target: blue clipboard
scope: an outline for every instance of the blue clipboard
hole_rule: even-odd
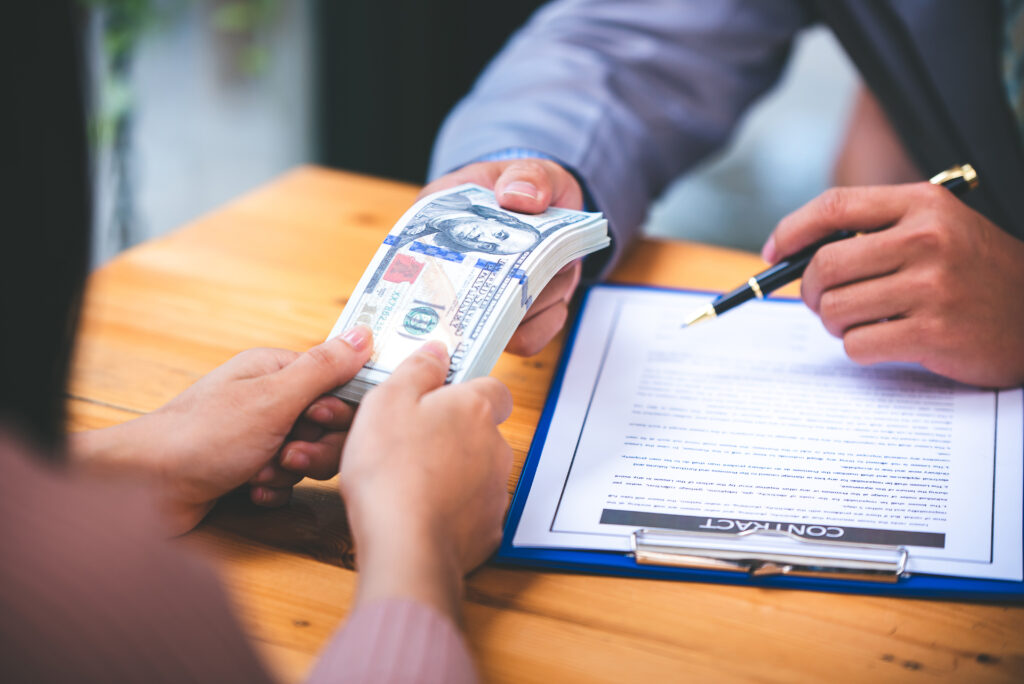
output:
[[[575,347],[580,323],[592,292],[599,288],[626,288],[693,293],[697,291],[633,285],[601,284],[587,288],[562,353],[554,379],[520,477],[506,521],[502,542],[493,560],[501,564],[631,577],[641,577],[752,586],[922,598],[938,598],[980,601],[1024,601],[1024,582],[915,574],[892,583],[787,576],[783,575],[762,577],[726,571],[638,564],[632,553],[570,549],[515,547],[512,542],[522,516],[558,400],[567,366]]]

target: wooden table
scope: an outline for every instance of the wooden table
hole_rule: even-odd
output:
[[[485,680],[504,681],[922,681],[944,676],[964,681],[1024,681],[1024,607],[854,596],[530,571],[487,566],[469,578],[464,609],[466,633]],[[90,280],[69,399],[71,429],[97,428],[120,422],[156,408],[236,352],[258,345],[302,350],[323,340],[386,231],[413,201],[417,187],[315,168],[303,167],[164,238],[133,248],[94,274]],[[343,511],[334,482],[301,484],[288,508],[260,511],[237,496],[224,501],[184,543],[202,548],[217,561],[244,627],[273,670],[285,681],[300,681],[324,641],[344,619],[356,583]],[[694,244],[645,241],[638,244],[615,274],[615,280],[712,289],[729,288],[762,265],[754,255]],[[502,357],[493,373],[512,389],[516,409],[501,429],[516,453],[512,490],[536,426],[562,342],[560,337],[535,358]]]

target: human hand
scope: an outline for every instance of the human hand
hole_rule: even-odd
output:
[[[80,463],[148,475],[156,489],[157,499],[174,533],[182,533],[194,527],[222,495],[247,483],[252,485],[250,496],[255,503],[266,506],[283,505],[289,498],[292,486],[306,474],[328,477],[337,471],[337,459],[352,413],[343,402],[320,396],[352,378],[368,359],[373,342],[369,329],[360,326],[303,353],[277,349],[255,349],[243,352],[208,374],[172,401],[152,413],[116,427],[77,435],[72,447]],[[326,407],[332,414],[329,418],[321,411]]]
[[[574,176],[556,162],[542,159],[503,160],[470,164],[435,180],[421,191],[420,197],[465,183],[474,183],[494,190],[500,206],[511,211],[533,214],[543,212],[550,206],[580,210],[583,206],[583,191]],[[506,347],[509,352],[525,356],[536,354],[561,330],[568,316],[568,305],[579,283],[582,269],[582,260],[575,260],[557,273],[536,298]]]
[[[782,220],[767,241],[761,256],[772,263],[837,230],[874,231],[821,247],[807,268],[801,284],[802,297],[832,334],[843,339],[848,357],[861,364],[894,361],[916,362],[939,374],[965,383],[990,387],[1008,387],[1024,384],[1024,244],[955,198],[947,189],[927,183],[831,189]]]
[[[502,518],[508,501],[506,485],[513,454],[495,426],[507,418],[513,405],[508,390],[494,378],[480,378],[457,385],[443,386],[450,360],[442,344],[432,341],[404,361],[386,382],[365,395],[345,445],[340,474],[340,485],[356,547],[360,573],[358,602],[400,596],[420,600],[457,619],[462,576],[487,558],[500,540]]]

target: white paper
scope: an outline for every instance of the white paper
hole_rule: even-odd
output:
[[[846,357],[840,341],[828,335],[815,316],[798,303],[779,301],[750,302],[709,323],[683,328],[682,320],[710,296],[631,288],[603,287],[590,293],[527,503],[513,540],[515,546],[628,550],[630,533],[640,527],[734,532],[759,528],[778,529],[833,542],[849,542],[850,557],[861,542],[907,547],[911,572],[1021,580],[1022,576],[1022,474],[1024,414],[1021,390],[997,392],[960,385],[905,363],[861,368]]]

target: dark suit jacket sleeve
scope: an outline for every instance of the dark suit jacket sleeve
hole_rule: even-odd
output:
[[[774,84],[785,64],[793,36],[811,19],[804,5],[796,0],[562,0],[546,6],[517,33],[445,122],[436,144],[431,173],[433,178],[497,150],[514,147],[541,150],[574,170],[585,183],[598,208],[607,214],[619,253],[635,234],[651,201],[675,177],[720,145],[729,135],[747,105]]]

